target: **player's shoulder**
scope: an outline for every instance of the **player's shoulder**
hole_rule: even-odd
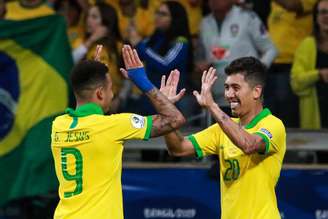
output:
[[[56,117],[55,118],[52,123],[53,123],[54,127],[56,125],[58,125],[68,122],[70,118],[68,115],[69,114],[63,114],[61,115],[60,115]]]
[[[261,125],[269,127],[273,127],[281,129],[283,131],[285,131],[285,124],[284,126],[283,121],[274,115],[272,114],[271,114],[267,116],[260,121],[260,125]]]

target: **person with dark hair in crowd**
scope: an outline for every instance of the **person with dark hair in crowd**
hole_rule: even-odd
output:
[[[155,13],[155,32],[148,38],[142,41],[141,37],[135,30],[131,30],[129,40],[136,47],[141,59],[145,62],[149,78],[156,86],[160,86],[162,74],[169,72],[174,69],[178,69],[180,72],[180,84],[179,88],[184,88],[188,89],[190,86],[190,77],[193,66],[193,59],[191,39],[186,11],[181,4],[175,1],[163,1]],[[184,114],[187,117],[192,114],[189,98],[188,97],[180,102],[179,102],[177,106]],[[149,102],[147,104],[142,97],[140,105],[142,108],[140,111],[147,114],[155,112],[154,111]]]
[[[211,90],[217,77],[213,67],[203,73],[201,91],[193,91],[198,103],[212,114],[217,123],[195,134],[185,137],[177,130],[165,135],[165,139],[169,153],[174,156],[195,156],[199,158],[210,155],[216,155],[220,161],[221,211],[221,219],[238,219],[242,218],[263,219],[281,219],[277,205],[275,189],[280,173],[286,148],[286,133],[285,128],[281,120],[271,114],[270,110],[263,107],[263,90],[265,85],[266,67],[258,59],[251,57],[244,57],[232,61],[225,69],[227,78],[224,84],[225,96],[230,105],[232,115],[237,118],[232,119],[220,109],[220,105],[214,101]],[[170,96],[163,90],[164,95]]]
[[[74,49],[78,47],[82,42],[84,33],[84,26],[82,21],[89,8],[88,2],[85,0],[69,0],[71,1],[63,0],[58,0],[54,2],[54,8],[58,14],[59,14],[65,17],[67,25],[68,31],[68,36],[72,49]]]
[[[240,7],[236,5],[236,0],[210,0],[208,2],[211,12],[211,13],[202,19],[200,33],[201,44],[204,49],[204,61],[197,62],[197,67],[199,62],[203,66],[198,68],[200,69],[207,66],[204,64],[216,66],[218,79],[213,87],[213,94],[215,99],[220,105],[225,112],[229,112],[229,106],[224,97],[224,84],[225,78],[224,69],[231,61],[240,57],[251,56],[261,59],[260,60],[268,69],[278,53],[270,38],[267,33],[266,27],[259,18],[253,11]]]
[[[115,9],[111,6],[105,3],[99,2],[90,7],[87,17],[86,22],[86,33],[84,41],[80,46],[73,50],[73,57],[75,62],[77,62],[83,58],[92,59],[96,49],[96,44],[101,44],[104,46],[103,51],[100,57],[100,61],[106,64],[111,70],[111,76],[113,84],[113,90],[115,97],[112,105],[112,109],[115,113],[118,110],[120,99],[125,99],[127,95],[125,91],[122,90],[126,82],[122,76],[119,72],[119,67],[121,63],[121,56],[119,48],[121,48],[122,44],[122,39],[119,31],[118,24],[118,17]]]
[[[313,36],[307,37],[300,45],[296,51],[291,73],[291,86],[293,90],[299,97],[300,123],[300,127],[306,129],[313,129],[328,128],[328,0],[319,0],[315,6],[313,12]]]
[[[139,58],[137,52],[126,45],[122,52],[126,69],[121,69],[122,73],[131,80],[139,89],[145,93],[155,107],[158,114],[145,117],[135,114],[127,113],[104,115],[110,111],[113,95],[110,71],[106,65],[97,61],[83,61],[76,65],[72,71],[71,80],[76,102],[76,109],[67,109],[65,114],[55,118],[52,128],[52,142],[51,147],[54,160],[56,173],[59,183],[59,195],[60,199],[53,218],[86,219],[94,218],[105,219],[123,219],[123,208],[121,179],[123,144],[127,139],[147,139],[162,135],[182,126],[185,121],[184,117],[170,101],[148,79],[142,63]],[[173,71],[162,89],[168,89],[178,82],[179,76],[177,71]]]
[[[295,51],[299,45],[305,38],[311,34],[312,26],[312,21],[311,17],[313,6],[317,0],[273,0],[271,4],[271,12],[268,21],[269,33],[275,46],[276,46],[279,52],[270,69],[267,80],[267,88],[265,92],[265,105],[269,107],[279,118],[283,120],[286,126],[295,128],[299,127],[298,97],[293,92],[290,84],[291,68]]]

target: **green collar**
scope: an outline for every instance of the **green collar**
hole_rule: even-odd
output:
[[[95,114],[104,115],[104,113],[101,107],[98,105],[94,103],[88,103],[80,106],[75,110],[71,108],[67,108],[65,111],[65,113],[66,113],[73,117],[82,117],[91,115]]]
[[[247,129],[253,128],[258,122],[264,118],[269,115],[271,115],[271,111],[267,108],[264,108],[263,110],[252,119],[250,123],[249,123],[244,127]]]

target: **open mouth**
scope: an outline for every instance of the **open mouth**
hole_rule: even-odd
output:
[[[240,105],[240,102],[236,101],[232,102],[230,102],[230,108],[233,110],[237,109]]]

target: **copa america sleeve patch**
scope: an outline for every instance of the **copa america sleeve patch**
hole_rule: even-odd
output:
[[[134,128],[138,128],[139,129],[144,128],[145,124],[145,119],[144,117],[139,115],[133,114],[131,117],[131,123]]]
[[[261,128],[260,131],[270,138],[271,140],[273,136],[272,136],[271,132],[264,128]]]

